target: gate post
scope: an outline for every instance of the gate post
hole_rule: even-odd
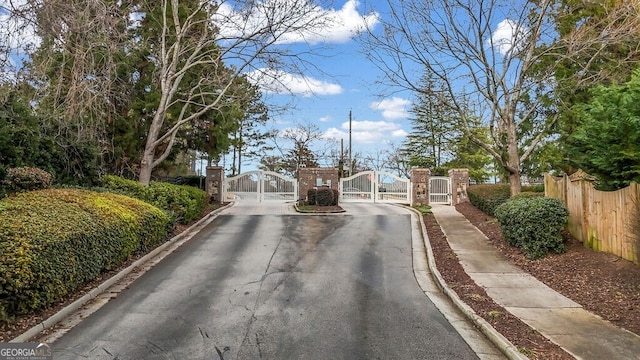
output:
[[[415,168],[411,170],[411,183],[412,189],[411,206],[429,205],[429,187],[430,169],[419,169]]]
[[[224,190],[223,192],[224,180],[223,182],[224,173],[223,168],[218,166],[206,166],[206,190],[210,203],[217,203],[221,204],[224,203]]]
[[[469,201],[467,194],[467,187],[469,183],[469,174],[468,169],[450,169],[448,173],[451,180],[452,192],[453,192],[452,196],[451,205],[454,206],[460,203]]]

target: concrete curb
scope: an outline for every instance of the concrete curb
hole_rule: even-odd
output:
[[[112,286],[134,271],[152,260],[160,261],[179,247],[188,241],[204,227],[217,217],[220,212],[235,205],[235,201],[230,204],[211,212],[181,233],[167,241],[102,283],[80,298],[65,307],[53,315],[14,338],[9,342],[26,342],[35,337],[45,330],[52,327],[83,307],[88,302],[104,292]]]
[[[442,292],[448,296],[456,307],[469,319],[473,322],[476,327],[507,357],[512,360],[528,360],[529,358],[519,352],[517,348],[507,339],[485,320],[477,314],[474,310],[461,300],[457,294],[445,282],[435,265],[435,260],[422,215],[419,211],[410,207],[405,207],[416,214],[419,219],[425,249],[427,256],[427,263],[435,282]]]

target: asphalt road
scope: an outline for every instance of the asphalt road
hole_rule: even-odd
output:
[[[128,289],[52,344],[55,359],[393,359],[478,359],[474,353],[420,289],[413,274],[410,215],[403,209],[391,205],[349,205],[349,212],[341,215],[311,216],[289,214],[285,211],[236,206],[218,217],[196,236],[133,283]]]

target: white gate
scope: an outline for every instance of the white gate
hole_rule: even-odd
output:
[[[393,174],[382,171],[365,171],[346,178],[340,179],[339,192],[340,190],[340,201],[345,202],[355,202],[396,203],[411,204],[411,187],[410,180],[401,178]]]
[[[224,199],[229,200],[240,200],[257,201],[261,202],[266,201],[293,201],[297,200],[298,188],[297,180],[285,177],[280,174],[269,171],[250,171],[224,180]]]
[[[429,204],[446,204],[450,205],[452,197],[451,185],[451,181],[449,177],[431,177],[429,180]]]

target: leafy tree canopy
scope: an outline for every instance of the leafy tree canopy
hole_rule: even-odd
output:
[[[574,165],[597,177],[600,189],[613,190],[628,186],[631,181],[640,182],[640,68],[633,73],[632,79],[623,85],[599,86],[590,91],[591,99],[588,103],[573,106],[577,115],[575,119],[577,124],[576,130],[567,139],[566,148],[569,161]]]

